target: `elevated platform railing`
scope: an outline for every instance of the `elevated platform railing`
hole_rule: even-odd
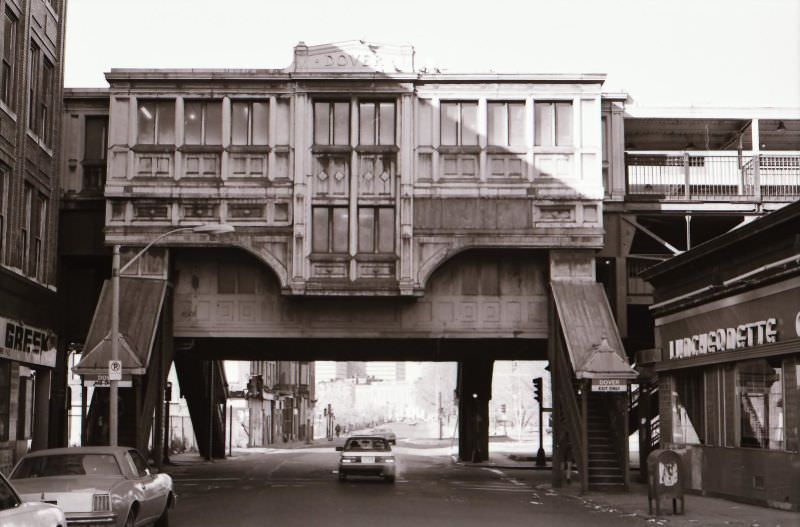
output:
[[[800,198],[800,152],[763,152],[759,154],[718,151],[710,152],[658,151],[642,152],[626,152],[626,188],[628,196],[670,201],[696,200],[701,201],[792,201]]]

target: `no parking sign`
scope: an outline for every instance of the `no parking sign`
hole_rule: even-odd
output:
[[[110,381],[122,381],[122,364],[120,360],[110,360],[108,364],[108,376]]]

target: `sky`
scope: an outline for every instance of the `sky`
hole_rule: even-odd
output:
[[[284,68],[290,65],[294,46],[301,40],[310,45],[359,39],[377,43],[414,45],[417,67],[432,66],[446,72],[607,73],[606,91],[627,93],[635,106],[800,107],[800,0],[499,0],[485,1],[403,0],[389,3],[376,0],[68,0],[65,77],[66,87],[106,87],[103,73],[113,68]]]

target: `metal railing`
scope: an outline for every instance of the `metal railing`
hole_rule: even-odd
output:
[[[762,153],[756,156],[750,153],[720,152],[627,152],[626,157],[626,186],[628,195],[652,197],[665,200],[717,200],[721,201],[760,200],[788,201],[800,198],[800,153]]]

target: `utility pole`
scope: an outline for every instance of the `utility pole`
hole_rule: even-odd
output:
[[[438,393],[438,411],[439,433],[439,439],[441,440],[443,437],[443,416],[442,399],[442,395],[440,390]]]

